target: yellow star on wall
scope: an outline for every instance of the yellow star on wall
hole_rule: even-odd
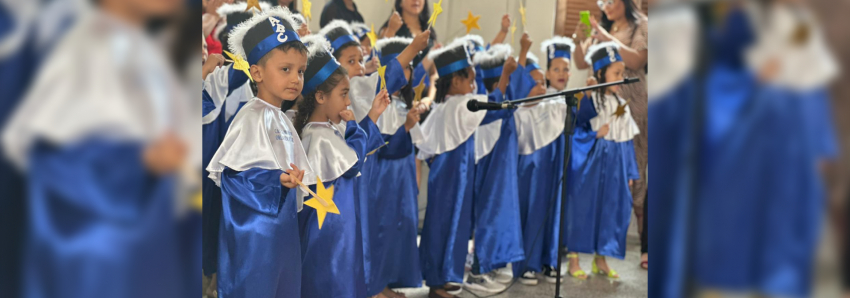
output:
[[[478,24],[478,20],[480,19],[480,15],[474,17],[470,10],[468,13],[468,18],[464,20],[461,21],[462,24],[466,26],[466,33],[469,34],[469,33],[473,28],[477,29],[481,29]]]
[[[247,61],[243,60],[240,56],[235,55],[227,51],[223,51],[233,62],[233,69],[240,70],[244,72],[252,82],[253,80],[249,70],[250,66]]]
[[[442,0],[441,0],[437,3],[434,3],[434,10],[430,18],[429,17],[428,25],[429,23],[428,29],[435,24],[438,15],[442,13],[443,10],[441,6]]]
[[[250,10],[251,8],[255,8],[257,10],[253,12],[255,13],[258,12],[262,12],[262,9],[259,4],[259,0],[247,0],[247,5],[245,11],[246,12]]]
[[[385,77],[386,67],[388,66],[379,66],[377,70],[378,74],[380,78],[381,86],[381,90],[386,89],[386,82]],[[372,59],[379,59],[376,57]]]
[[[312,18],[311,10],[312,4],[310,0],[303,0],[303,6],[302,4],[303,13],[304,17],[308,19],[309,20],[313,19]]]
[[[409,108],[412,108],[410,109],[416,108],[416,107],[421,100],[422,96],[422,94],[426,86],[424,83],[425,79],[424,75],[417,86],[412,89],[414,89],[415,97],[413,101],[413,106]]]
[[[374,49],[376,44],[377,36],[374,29],[374,24],[371,24],[371,31],[367,33],[368,38],[369,36],[371,48]]]
[[[520,6],[519,11],[521,16],[522,24],[525,29],[526,26],[526,10],[523,4],[522,0],[520,0]]]
[[[328,204],[328,206],[325,206],[318,201],[315,197],[304,202],[304,205],[314,208],[316,211],[318,221],[318,225],[319,229],[321,229],[327,213],[340,214],[340,212],[336,205],[333,201],[333,197],[334,191],[333,185],[326,189],[323,184],[321,180],[317,176],[317,190],[316,192],[320,198],[323,198]]]

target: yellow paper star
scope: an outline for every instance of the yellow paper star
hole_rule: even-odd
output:
[[[389,142],[388,141],[384,144],[373,150],[366,154],[368,155],[365,156],[370,156],[374,154],[380,149],[388,145]]]
[[[628,99],[626,102],[618,106],[616,110],[612,115],[613,116],[621,117],[625,115],[626,111],[625,109],[629,101]]]
[[[377,41],[377,36],[374,29],[374,24],[371,24],[371,31],[367,33],[368,38],[369,36],[371,48],[375,49],[376,39]]]
[[[442,0],[441,0],[437,3],[434,3],[434,10],[428,22],[429,26],[428,27],[430,30],[430,27],[434,25],[436,21],[438,15],[442,13],[443,10],[441,6]]]
[[[250,10],[252,8],[256,8],[256,11],[254,12],[262,12],[262,9],[259,4],[259,0],[247,0],[247,5],[245,11],[246,12]]]
[[[526,25],[526,10],[523,4],[522,0],[520,2],[520,6],[519,11],[521,15],[522,24],[525,29]]]
[[[381,81],[381,90],[386,89],[386,82],[385,78],[386,66],[379,66],[377,70],[379,76]],[[377,59],[377,56],[376,58],[373,59]]]
[[[480,15],[478,16],[473,16],[473,15],[470,10],[468,13],[468,18],[464,20],[461,21],[462,24],[466,26],[466,33],[469,34],[469,33],[473,28],[477,29],[481,29],[478,24],[478,20],[480,19]]]
[[[510,30],[511,30],[511,42],[512,44],[515,43],[515,33],[517,29],[516,25],[516,21],[514,20],[512,23]]]
[[[240,70],[242,70],[248,77],[252,82],[253,80],[249,70],[250,66],[247,61],[243,60],[241,57],[228,52],[229,51],[223,51],[233,62],[233,69]]]
[[[202,192],[198,191],[196,195],[192,198],[191,203],[191,204],[197,211],[202,212],[203,208],[203,201]]]
[[[302,5],[303,13],[304,17],[308,19],[309,20],[313,19],[312,18],[311,10],[312,4],[310,1],[311,0],[303,0],[303,7]]]
[[[321,229],[325,218],[327,213],[340,214],[340,212],[336,205],[333,201],[333,197],[334,191],[333,185],[326,189],[323,184],[321,180],[317,176],[317,188],[316,186],[318,196],[328,202],[328,206],[324,206],[315,198],[310,199],[304,202],[304,205],[314,208],[316,211],[318,221],[318,225],[319,229]]]
[[[416,108],[416,107],[421,100],[422,96],[422,92],[424,91],[425,87],[424,80],[425,82],[425,76],[423,76],[417,86],[413,88],[415,95],[415,97],[413,101],[413,106],[409,108],[412,108],[410,109]]]

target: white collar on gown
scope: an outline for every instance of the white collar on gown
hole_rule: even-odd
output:
[[[289,170],[291,162],[305,172],[302,182],[308,186],[316,183],[316,174],[312,169],[301,141],[291,122],[281,109],[255,97],[246,103],[235,116],[220,146],[206,169],[210,172],[209,176],[219,187],[221,182],[221,174],[225,167],[238,171],[243,171],[253,168],[272,170]],[[299,212],[302,208],[304,193],[300,189],[296,199]]]
[[[443,103],[433,103],[432,110],[427,119],[422,123],[421,128],[424,140],[417,145],[420,150],[419,155],[419,159],[424,159],[453,150],[466,141],[474,134],[486,115],[486,111],[482,110],[474,112],[469,111],[466,106],[470,100],[487,101],[487,95],[471,94],[448,96]]]
[[[613,115],[616,112],[618,105],[626,104],[626,100],[609,94],[599,98],[599,93],[594,93],[594,105],[597,111],[597,116],[591,119],[590,123],[593,130],[596,131],[605,124],[609,125],[609,131],[603,139],[618,142],[623,142],[631,140],[640,133],[639,129],[631,115],[628,105],[625,108],[626,113],[620,117]],[[604,100],[604,108],[599,104]]]
[[[517,128],[518,153],[521,155],[528,155],[548,145],[563,134],[564,124],[566,113],[566,104],[562,96],[558,96],[540,102],[535,106],[526,105],[520,106],[515,113],[514,116]],[[562,91],[551,87],[547,87],[547,94],[551,94]]]
[[[335,180],[341,176],[355,165],[358,160],[357,153],[345,142],[345,123],[335,125],[329,122],[308,122],[302,130],[302,139],[309,163],[312,165],[314,171],[323,182]]]

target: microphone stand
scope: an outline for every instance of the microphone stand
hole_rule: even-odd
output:
[[[555,298],[564,298],[560,295],[561,281],[561,267],[562,259],[561,248],[564,247],[563,231],[567,196],[567,184],[569,171],[568,166],[570,157],[572,137],[573,131],[572,108],[578,106],[578,99],[573,95],[583,92],[605,87],[617,85],[634,83],[640,80],[637,78],[625,78],[625,80],[566,90],[556,93],[531,97],[510,101],[507,103],[512,105],[560,96],[564,96],[567,104],[565,122],[563,135],[565,136],[565,145],[563,165],[563,174],[561,191],[562,199],[561,197],[560,217],[558,239],[557,265],[556,270],[557,274],[556,281]]]

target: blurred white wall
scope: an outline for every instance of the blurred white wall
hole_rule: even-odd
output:
[[[519,10],[520,0],[442,0],[443,13],[439,15],[435,28],[438,34],[439,41],[445,44],[455,38],[465,34],[465,27],[460,21],[466,19],[469,11],[476,15],[480,15],[479,24],[482,30],[474,29],[469,33],[481,35],[487,43],[498,33],[502,15],[509,13],[512,19],[517,21],[517,28],[515,40],[512,44],[515,52],[519,52],[519,41],[523,30],[527,31],[534,42],[531,51],[539,57],[543,57],[538,47],[542,41],[549,38],[553,35],[556,9],[556,0],[527,0],[526,6],[527,28],[523,28],[520,19]],[[367,25],[374,24],[377,31],[389,17],[393,10],[394,0],[354,0]],[[319,23],[322,9],[329,0],[313,0],[312,12],[313,18],[310,22],[310,29],[316,33],[320,28]],[[428,7],[433,11],[433,0],[427,0]],[[510,33],[505,41],[510,43]],[[299,1],[299,5],[304,4]]]

